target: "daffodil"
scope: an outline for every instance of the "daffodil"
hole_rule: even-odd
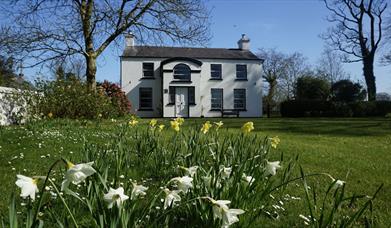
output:
[[[223,126],[223,122],[221,121],[217,122],[215,122],[213,123],[217,126],[216,127],[217,130]]]
[[[132,119],[127,123],[131,126],[134,126],[138,124],[138,120],[136,119]]]
[[[239,221],[239,218],[236,216],[245,213],[245,211],[240,209],[231,209],[227,206],[232,202],[228,200],[215,200],[209,197],[207,197],[210,201],[212,203],[212,207],[213,213],[215,219],[217,218],[222,220],[222,227],[226,228]]]
[[[175,121],[170,121],[171,127],[173,129],[177,132],[181,131],[180,130],[180,126],[179,122]]]
[[[193,166],[188,168],[181,166],[179,167],[184,170],[186,174],[187,175],[191,177],[193,177],[195,175],[198,168],[198,166]]]
[[[124,189],[121,187],[120,187],[116,189],[110,188],[108,193],[104,195],[104,199],[108,204],[108,208],[112,208],[114,204],[117,204],[117,207],[121,207],[124,201],[128,199],[129,198],[128,196],[124,194]]]
[[[222,165],[219,166],[220,174],[222,179],[228,179],[230,177],[232,170],[232,168],[230,167],[225,167]]]
[[[280,142],[280,140],[278,136],[274,136],[276,137],[270,138],[271,143],[271,147],[275,149],[276,149],[278,145]]]
[[[177,202],[181,201],[181,198],[179,194],[180,191],[176,190],[171,191],[167,188],[166,188],[163,190],[166,195],[164,202],[164,209],[166,209],[171,206],[172,206]]]
[[[146,194],[146,190],[148,190],[148,187],[146,187],[142,185],[137,185],[136,183],[132,183],[133,187],[131,195],[131,200],[135,199],[139,196],[142,195],[140,196],[145,196]]]
[[[255,180],[256,179],[251,176],[247,176],[244,172],[242,175],[242,181],[243,181],[248,185],[252,185],[254,182]]]
[[[210,121],[206,121],[203,125],[201,129],[201,132],[204,134],[206,134],[212,126],[210,123]]]
[[[53,117],[53,113],[51,112],[49,112],[48,115],[49,118],[52,118]]]
[[[67,167],[68,169],[65,175],[65,179],[62,183],[61,190],[63,191],[67,189],[70,183],[72,183],[76,185],[84,181],[87,177],[92,175],[96,172],[94,168],[92,166],[93,162],[85,163],[83,163],[75,165],[67,160]]]
[[[157,120],[155,119],[151,119],[149,123],[149,125],[153,128],[156,126],[157,122]]]
[[[160,133],[164,128],[165,126],[166,125],[162,124],[158,126],[159,130]]]
[[[23,198],[25,198],[29,196],[32,200],[35,200],[35,195],[38,191],[39,192],[37,185],[37,179],[35,179],[22,175],[17,175],[17,180],[15,183],[20,189],[21,187],[21,192],[20,196]]]
[[[341,187],[345,184],[345,181],[340,180],[336,180],[333,187],[335,189]]]
[[[179,190],[185,193],[187,193],[189,189],[193,187],[192,180],[193,182],[193,178],[186,176],[182,176],[184,177],[178,177],[172,178],[170,182],[172,182],[176,183]]]
[[[173,120],[179,123],[179,125],[182,125],[184,122],[184,118],[180,117],[178,117]]]
[[[277,169],[280,169],[281,168],[280,163],[280,161],[276,161],[272,162],[267,161],[265,171],[266,171],[266,175],[272,175],[272,176],[276,175]]]
[[[242,127],[242,132],[245,133],[250,133],[253,129],[254,131],[254,126],[253,122],[246,122]]]

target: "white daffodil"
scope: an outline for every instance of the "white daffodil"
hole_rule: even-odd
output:
[[[193,187],[192,180],[193,182],[193,178],[186,176],[182,176],[184,177],[176,177],[172,179],[171,180],[171,181],[176,183],[179,190],[185,192],[183,193],[187,193],[189,189]]]
[[[67,189],[70,183],[72,183],[76,185],[82,182],[89,176],[95,173],[96,172],[94,168],[92,166],[93,162],[85,163],[83,163],[75,165],[68,161],[67,163],[68,169],[65,175],[65,178],[63,182],[62,181],[61,191],[63,191]]]
[[[242,175],[242,179],[246,184],[251,185],[254,183],[255,180],[256,179],[251,176],[247,176],[244,172]]]
[[[171,206],[172,206],[177,202],[181,201],[181,198],[179,194],[180,191],[179,190],[175,190],[171,191],[167,188],[166,187],[163,191],[165,192],[166,196],[164,200],[164,210]]]
[[[333,186],[334,190],[335,189],[342,187],[345,183],[345,181],[340,180],[336,180],[336,182],[334,178],[333,182],[334,180],[335,182]]]
[[[230,177],[232,170],[232,168],[230,167],[225,167],[222,165],[220,165],[219,169],[221,174],[221,178],[224,179],[228,179]]]
[[[18,180],[14,183],[20,188],[21,188],[21,192],[20,196],[23,198],[25,198],[29,196],[33,200],[35,200],[35,195],[38,191],[39,192],[37,185],[37,179],[35,179],[22,175],[17,175]]]
[[[131,195],[131,200],[135,199],[139,196],[142,195],[140,196],[145,196],[146,194],[146,190],[148,190],[148,187],[146,187],[142,185],[137,185],[136,183],[132,183],[133,187]]]
[[[245,211],[240,209],[229,209],[228,204],[232,203],[230,202],[232,201],[224,200],[215,200],[211,198],[207,197],[211,202],[213,204],[212,208],[215,220],[217,218],[218,218],[222,220],[222,227],[226,228],[235,223],[239,221],[238,217],[236,216],[245,213]]]
[[[124,194],[124,189],[121,187],[120,187],[116,189],[110,188],[108,193],[104,195],[104,200],[108,203],[108,207],[109,209],[112,208],[115,203],[117,204],[117,207],[121,207],[121,206],[125,200],[126,200],[129,198],[128,196]]]
[[[181,166],[180,168],[184,170],[185,170],[186,175],[191,176],[189,177],[193,177],[195,175],[198,168],[198,166],[193,166],[188,168],[184,167]]]
[[[272,176],[276,175],[277,169],[281,168],[280,163],[280,161],[275,161],[273,162],[267,162],[266,166],[265,170],[266,168],[266,175],[272,175]]]

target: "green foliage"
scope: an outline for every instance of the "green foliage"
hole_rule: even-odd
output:
[[[302,76],[297,79],[295,91],[295,96],[297,100],[327,100],[330,94],[330,85],[327,80],[320,78],[312,76]]]
[[[118,108],[112,111],[117,111],[117,116],[123,116],[130,113],[131,104],[130,103],[125,94],[122,90],[118,84],[112,83],[106,80],[102,83],[98,83],[98,88],[100,88],[103,93],[110,98],[112,104]]]
[[[364,88],[363,90],[363,86],[358,83],[353,83],[352,81],[348,80],[341,80],[334,83],[331,88],[332,98],[333,101],[340,102],[352,102],[363,101],[366,97],[366,92]]]
[[[122,116],[127,113],[122,106],[120,106],[118,102],[102,91],[95,92],[88,90],[86,83],[78,80],[58,80],[54,81],[41,81],[37,82],[37,93],[34,100],[31,103],[33,113],[50,118],[70,118],[74,119],[79,118],[93,119],[98,118],[106,118]]]
[[[7,87],[23,89],[31,88],[31,85],[16,73],[16,68],[15,64],[14,59],[10,57],[8,58],[5,57],[0,55],[0,86]]]
[[[244,134],[213,126],[206,134],[201,133],[200,126],[187,128],[181,126],[179,133],[167,128],[163,131],[145,124],[132,126],[119,124],[115,127],[115,137],[106,139],[102,145],[85,142],[81,152],[84,162],[94,161],[94,167],[98,172],[87,178],[85,182],[79,185],[71,185],[71,192],[62,196],[57,191],[64,174],[63,164],[60,159],[51,166],[56,168],[48,172],[46,179],[50,181],[40,185],[40,196],[39,201],[24,209],[21,215],[15,215],[15,206],[9,208],[13,211],[9,218],[18,218],[18,223],[22,224],[25,218],[31,218],[30,213],[39,216],[33,216],[35,224],[44,224],[49,227],[57,226],[64,227],[76,226],[85,227],[221,227],[221,219],[214,219],[213,205],[208,197],[218,200],[230,200],[229,208],[241,208],[246,212],[239,216],[238,227],[258,227],[267,222],[297,211],[285,211],[284,205],[289,203],[291,196],[287,195],[287,188],[300,183],[304,184],[308,212],[302,211],[303,214],[310,214],[308,223],[313,227],[324,227],[317,223],[327,216],[327,224],[338,226],[354,226],[363,221],[363,216],[372,216],[366,205],[372,205],[374,197],[345,196],[344,186],[337,186],[335,181],[330,181],[330,174],[304,174],[301,168],[300,176],[295,177],[297,157],[287,160],[282,154],[278,157],[284,167],[277,170],[277,175],[271,174],[267,164],[277,152],[273,147],[276,138],[260,137],[255,133]],[[107,208],[107,204],[102,198],[110,188],[124,187],[126,194],[130,196],[134,187],[133,183],[141,184],[149,187],[146,196],[124,201],[122,207]],[[178,184],[172,181],[172,177],[192,176],[192,187],[188,192],[180,192],[181,200],[164,210],[161,200],[166,198],[163,188],[178,189]],[[315,198],[323,199],[327,202],[337,202],[337,204],[324,203],[320,209],[317,202],[311,200],[309,189],[315,192],[315,186],[308,180],[319,180],[325,179],[328,190],[320,192]],[[199,166],[194,176],[187,173],[186,168],[192,166]],[[230,175],[223,175],[222,166],[232,168]],[[350,202],[347,197],[358,199]],[[332,211],[333,216],[328,216],[328,211]]]

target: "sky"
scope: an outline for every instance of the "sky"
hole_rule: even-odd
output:
[[[318,36],[322,33],[325,32],[330,25],[326,18],[329,12],[325,7],[323,1],[317,0],[207,0],[207,6],[211,11],[211,29],[212,38],[209,43],[208,47],[225,48],[237,48],[237,42],[240,38],[241,34],[245,34],[251,39],[250,46],[251,50],[256,53],[259,48],[275,48],[280,51],[286,53],[300,52],[306,56],[310,64],[316,64],[324,47],[325,42]],[[108,80],[118,82],[120,77],[120,68],[119,55],[122,50],[114,49],[114,47],[105,52],[103,56],[99,59],[97,77],[98,81]],[[375,73],[378,92],[386,92],[391,93],[391,66],[382,66],[376,62],[375,67]],[[346,71],[351,74],[352,80],[364,83],[361,63],[353,63],[344,65]]]

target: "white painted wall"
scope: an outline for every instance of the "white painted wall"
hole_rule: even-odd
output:
[[[26,109],[26,105],[27,105],[24,99],[20,96],[18,96],[19,90],[12,88],[4,87],[0,87],[0,126],[4,126],[16,123],[16,122],[20,123],[24,123],[26,120],[27,116]]]
[[[168,70],[173,69],[176,64],[182,63],[186,64],[193,70],[201,70],[201,73],[192,73],[191,79],[192,83],[170,83],[174,77],[171,72],[163,72],[163,91],[169,90],[169,86],[195,86],[195,101],[196,105],[190,105],[189,110],[190,117],[221,117],[220,111],[210,111],[211,88],[222,88],[224,100],[223,103],[225,109],[233,109],[233,90],[237,88],[246,88],[246,100],[247,112],[240,112],[240,117],[258,117],[262,116],[262,77],[261,79],[262,66],[260,61],[250,60],[227,60],[205,59],[197,59],[203,62],[201,68],[192,62],[180,61],[172,62],[164,65],[164,69]],[[162,110],[165,117],[171,117],[175,116],[175,106],[168,105],[169,93],[162,93],[160,63],[163,59],[139,58],[123,58],[121,60],[121,84],[122,88],[132,103],[132,110],[137,115],[141,117],[157,117],[162,116]],[[138,111],[139,97],[138,99],[139,87],[153,87],[153,104],[155,108],[153,112]],[[155,80],[142,80],[142,62],[154,62],[155,72]],[[210,64],[222,64],[222,81],[210,80]],[[236,81],[236,64],[247,64],[247,81]],[[161,102],[163,94],[163,107],[161,107]]]

